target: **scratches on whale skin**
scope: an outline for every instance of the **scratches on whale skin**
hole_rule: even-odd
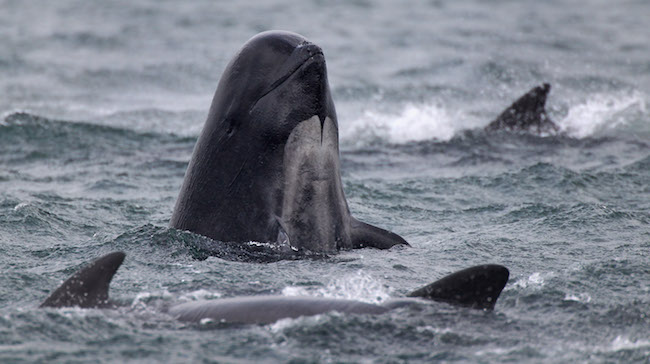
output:
[[[234,177],[228,185],[228,189],[231,193],[232,192],[232,188],[234,184],[238,179],[239,178],[248,162],[248,158],[249,160],[248,156],[241,165],[238,171]]]

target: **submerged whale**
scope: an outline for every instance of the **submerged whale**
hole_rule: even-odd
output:
[[[549,133],[558,133],[559,127],[549,117],[545,108],[547,97],[551,87],[547,82],[541,85],[533,88],[518,99],[501,113],[497,118],[488,124],[484,129],[489,132],[498,130],[517,131],[523,131],[534,132],[538,134]]]
[[[427,301],[436,301],[471,308],[492,310],[509,277],[509,271],[503,266],[490,264],[472,267],[459,271],[412,292],[405,297],[393,299],[381,304],[374,304],[354,300],[310,297],[265,296],[236,297],[220,299],[196,301],[177,305],[170,308],[167,313],[180,321],[189,322],[203,322],[208,321],[249,324],[262,324],[271,323],[281,319],[316,315],[334,311],[349,314],[381,314],[395,308],[420,304]],[[124,252],[113,252],[95,260],[75,273],[48,297],[39,307],[46,308],[73,307],[90,308],[109,308],[114,306],[109,297],[108,292],[111,280],[125,258]]]
[[[306,251],[320,253],[332,253],[342,249],[369,247],[385,249],[400,244],[409,244],[399,235],[357,220],[351,216],[343,191],[340,173],[338,122],[328,83],[325,59],[321,49],[300,35],[283,31],[267,31],[252,37],[237,53],[223,72],[205,124],[193,152],[169,225],[173,228],[190,231],[219,241],[242,243],[253,242],[273,244],[288,251]]]

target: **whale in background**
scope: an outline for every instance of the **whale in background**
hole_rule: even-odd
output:
[[[551,87],[547,82],[541,85],[533,88],[518,99],[501,113],[498,117],[487,125],[484,129],[489,132],[500,130],[533,132],[538,134],[549,133],[558,133],[559,127],[549,117],[545,108],[547,97]]]
[[[407,297],[392,299],[380,304],[375,304],[352,300],[314,297],[260,296],[237,297],[189,302],[171,307],[167,313],[180,321],[189,322],[203,322],[208,321],[249,324],[262,324],[271,323],[281,319],[316,315],[334,311],[349,314],[381,314],[395,308],[419,304],[428,301],[436,301],[469,308],[492,310],[509,277],[509,270],[501,265],[488,264],[468,268],[454,273],[410,293]],[[39,307],[46,308],[72,307],[91,308],[108,308],[116,306],[110,301],[108,292],[111,280],[126,257],[123,252],[113,252],[95,260],[75,273],[48,297]]]

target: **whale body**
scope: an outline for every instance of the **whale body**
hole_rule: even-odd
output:
[[[334,311],[349,314],[381,314],[393,309],[429,301],[442,302],[458,306],[489,310],[493,309],[501,292],[507,283],[509,275],[508,269],[499,265],[487,264],[468,268],[454,273],[410,293],[407,297],[391,299],[381,304],[376,304],[353,300],[315,297],[265,296],[247,296],[195,301],[172,306],[166,313],[181,321],[188,322],[203,322],[208,321],[248,324],[267,324],[282,319],[316,315]],[[116,306],[109,299],[108,293],[110,282],[125,258],[124,252],[113,252],[97,259],[75,273],[48,297],[40,306],[44,308],[74,307],[89,308],[110,308]]]
[[[271,244],[289,251],[306,251],[320,253],[333,253],[342,249],[369,247],[386,249],[396,245],[409,245],[404,239],[395,233],[364,223],[351,216],[343,191],[340,172],[338,121],[328,82],[325,60],[322,49],[297,33],[281,31],[266,31],[251,38],[233,58],[224,71],[214,96],[206,122],[195,147],[169,225],[173,228],[190,231],[223,242],[247,243],[254,242]]]

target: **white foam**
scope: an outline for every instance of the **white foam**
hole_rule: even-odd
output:
[[[460,128],[457,122],[463,116],[458,112],[451,112],[438,104],[419,104],[409,103],[404,105],[402,109],[396,113],[385,113],[374,110],[365,110],[358,119],[351,122],[349,127],[342,135],[343,142],[353,144],[364,143],[378,139],[392,143],[403,143],[434,139],[445,141],[451,139]]]
[[[297,322],[302,322],[304,318],[305,317],[300,317],[296,318],[284,318],[277,321],[268,325],[269,330],[274,333],[279,333],[283,331],[288,328],[291,328],[295,326]]]
[[[489,348],[482,350],[477,351],[476,354],[477,356],[492,355],[501,355],[508,354],[512,352],[517,349],[513,349],[501,348],[497,347],[495,348]]]
[[[581,293],[577,294],[569,293],[570,294],[566,294],[564,300],[567,301],[572,301],[584,303],[589,303],[592,299],[590,295],[586,293]]]
[[[416,331],[419,333],[423,333],[428,332],[435,334],[442,334],[453,333],[452,329],[448,327],[439,328],[428,325],[424,326],[420,326],[416,327]]]
[[[131,304],[131,308],[136,309],[146,309],[147,303],[153,300],[160,299],[166,300],[171,298],[172,296],[170,292],[166,290],[162,291],[156,292],[144,292],[138,293]]]
[[[78,306],[74,306],[72,307],[63,307],[58,311],[62,314],[68,318],[79,317],[83,317],[81,318],[88,316],[92,311],[85,308],[77,307]]]
[[[448,141],[459,131],[477,127],[475,118],[461,111],[446,107],[435,101],[427,103],[406,103],[397,110],[387,112],[376,108],[364,110],[358,118],[340,125],[342,130],[340,135],[342,143],[356,146],[378,141],[400,144],[417,141],[430,140]],[[593,94],[586,99],[570,106],[567,114],[563,119],[555,119],[561,131],[572,137],[582,138],[613,129],[636,119],[647,112],[645,95],[638,91],[626,91],[622,92]]]
[[[384,301],[390,298],[389,288],[384,285],[370,275],[362,271],[358,271],[356,274],[346,275],[330,282],[326,287],[319,289],[319,293],[323,296],[346,299],[350,299],[375,303]]]
[[[545,285],[546,279],[551,277],[554,275],[551,273],[547,273],[543,274],[539,272],[534,272],[529,276],[525,278],[518,279],[511,287],[529,288],[538,289]]]
[[[619,335],[612,341],[611,346],[611,351],[615,351],[636,349],[646,347],[650,347],[650,340],[631,340],[627,337]]]
[[[287,296],[309,296],[348,299],[356,300],[365,302],[376,303],[382,302],[390,298],[390,289],[368,274],[362,271],[359,271],[354,274],[346,275],[331,281],[324,287],[314,290],[310,290],[304,287],[297,287],[293,286],[285,287],[280,294]]]
[[[210,318],[204,318],[199,321],[200,325],[206,325],[210,324],[214,322],[214,320]]]
[[[184,301],[209,300],[210,299],[220,298],[223,295],[219,292],[215,292],[202,289],[194,291],[184,294],[179,297],[179,300]]]
[[[26,202],[22,202],[14,206],[14,211],[18,211],[22,210],[30,205]]]
[[[284,288],[281,292],[282,295],[287,296],[309,296],[310,294],[308,290],[304,287],[289,286]]]
[[[583,102],[576,105],[571,106],[566,117],[558,122],[560,130],[573,137],[582,138],[615,128],[630,121],[630,115],[646,112],[645,100],[643,96],[639,91],[622,93],[612,94],[597,94],[590,97]]]

